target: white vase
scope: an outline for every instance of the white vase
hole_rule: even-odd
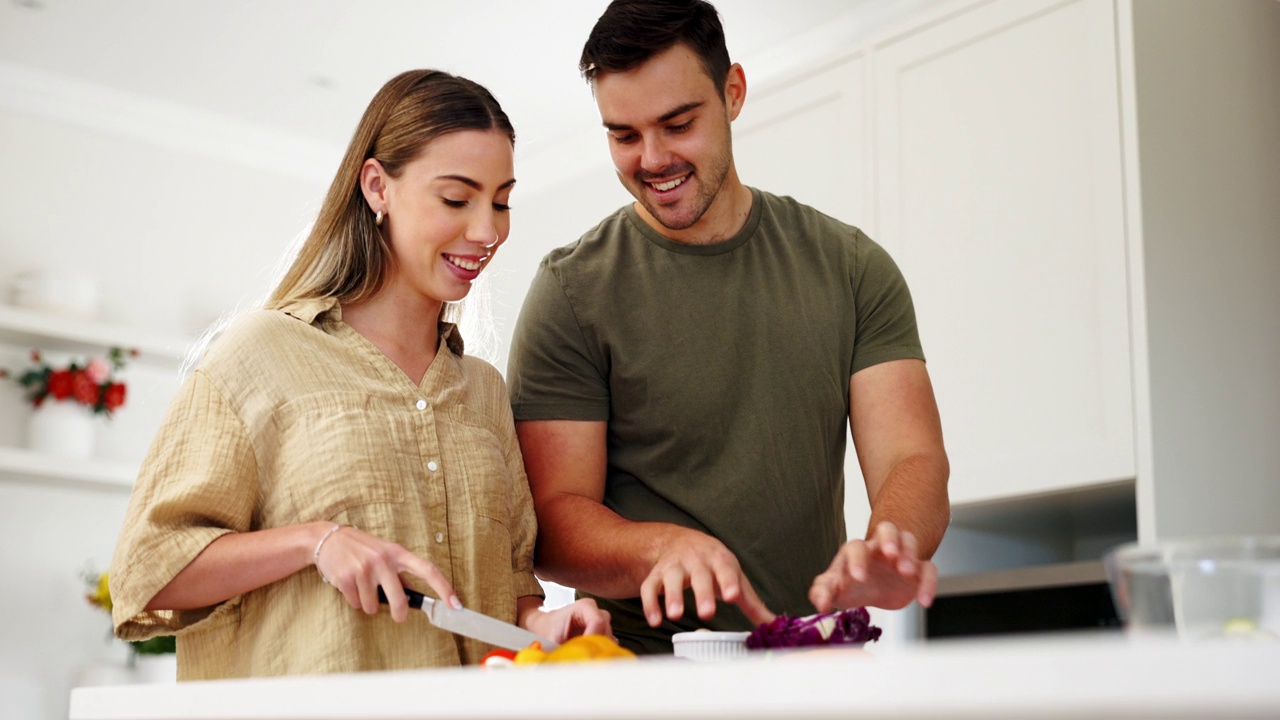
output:
[[[86,459],[93,455],[96,426],[95,418],[90,408],[70,399],[59,401],[49,397],[31,416],[28,426],[28,447],[34,451],[63,458]]]

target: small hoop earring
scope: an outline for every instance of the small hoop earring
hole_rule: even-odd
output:
[[[384,211],[380,210],[376,212],[375,221],[375,225],[380,227],[382,225],[384,217]]]

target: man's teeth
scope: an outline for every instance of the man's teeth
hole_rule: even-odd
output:
[[[665,182],[652,184],[654,188],[660,191],[668,191],[678,186],[684,182],[685,177],[681,177]]]
[[[458,257],[445,255],[446,259],[453,264],[465,270],[474,271],[480,269],[482,263],[477,261],[473,261]]]

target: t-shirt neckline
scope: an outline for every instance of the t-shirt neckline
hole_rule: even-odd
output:
[[[748,219],[741,229],[731,238],[716,243],[704,244],[693,244],[683,243],[669,239],[652,228],[636,211],[634,202],[626,205],[624,211],[631,222],[650,242],[666,250],[680,254],[709,256],[722,254],[733,251],[747,242],[757,229],[762,215],[762,198],[760,193],[755,187],[748,187],[752,196],[752,205]]]

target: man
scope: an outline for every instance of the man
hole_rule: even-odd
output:
[[[622,644],[641,652],[671,652],[670,634],[698,628],[744,631],[781,613],[796,616],[839,607],[929,605],[936,589],[936,568],[929,561],[949,522],[946,454],[907,286],[889,256],[861,232],[801,204],[742,185],[734,166],[729,128],[747,96],[744,71],[729,59],[716,9],[701,0],[615,0],[600,18],[584,48],[580,69],[591,84],[620,180],[636,199],[572,244],[549,253],[535,277],[515,331],[508,373],[517,428],[541,529],[536,559],[538,574],[592,596],[613,615],[613,629]],[[866,538],[847,542],[843,518],[844,422],[849,422],[873,510]]]

